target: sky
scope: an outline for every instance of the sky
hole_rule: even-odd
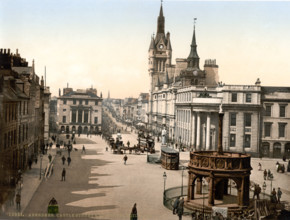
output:
[[[59,88],[69,87],[83,89],[93,87],[106,98],[109,90],[111,98],[137,97],[142,92],[149,92],[148,51],[152,34],[157,31],[157,20],[161,2],[156,0],[14,0],[0,0],[0,48],[10,48],[14,54],[17,48],[23,58],[26,58],[30,66],[35,59],[36,74],[42,77],[46,65],[46,85],[50,86],[51,96],[57,96]],[[193,18],[197,18],[196,25],[196,33],[197,49],[200,59],[200,67],[203,67],[205,59],[215,59],[219,67],[219,78],[224,84],[253,85],[259,77],[263,86],[290,86],[290,64],[289,60],[290,44],[290,12],[290,1],[277,2],[271,1],[199,1],[163,0],[163,10],[165,18],[165,31],[170,32],[173,55],[172,63],[175,64],[175,58],[185,58],[189,55],[193,29]]]

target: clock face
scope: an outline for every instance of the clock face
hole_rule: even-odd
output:
[[[164,47],[163,44],[160,44],[159,47],[161,49],[165,48]]]
[[[193,71],[193,75],[196,76],[198,75],[198,73],[195,69],[195,71]]]

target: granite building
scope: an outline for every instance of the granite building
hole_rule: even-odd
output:
[[[63,95],[60,95],[57,99],[57,109],[58,125],[58,129],[60,133],[69,133],[86,134],[90,133],[93,134],[101,132],[102,116],[102,98],[97,95],[97,90],[92,88],[84,90],[79,89],[75,91],[71,88],[63,88]]]
[[[42,148],[44,145],[44,137],[45,117],[44,106],[45,100],[49,100],[49,88],[44,86],[44,81],[39,79],[35,72],[33,60],[32,66],[29,66],[27,61],[21,57],[17,50],[15,54],[10,52],[10,49],[1,49],[0,52],[0,181],[1,189],[5,189],[6,186],[13,187],[17,180],[17,170],[25,170],[28,165],[28,161],[36,157],[40,153]]]

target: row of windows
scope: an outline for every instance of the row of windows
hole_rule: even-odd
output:
[[[11,147],[12,145],[16,144],[16,139],[17,141],[16,136],[17,138],[16,130],[16,129],[12,131],[10,131],[4,134],[4,149]]]
[[[286,136],[285,133],[286,129],[286,125],[288,124],[285,123],[279,123],[278,126],[279,124],[278,128],[278,132],[279,138],[282,138]],[[272,123],[268,123],[270,122],[264,124],[264,133],[265,137],[271,137],[271,135]]]
[[[251,118],[252,114],[250,113],[244,113],[244,126],[247,127],[251,127],[252,118],[251,120]],[[237,124],[237,113],[230,113],[230,126],[236,126]]]
[[[4,134],[4,149],[11,147],[13,145],[17,144],[17,135],[18,135],[18,143],[19,143],[23,141],[28,139],[28,132],[29,132],[28,128],[28,124],[22,124],[21,126],[20,124],[18,130],[19,128],[18,134],[17,134],[16,129],[15,129]]]
[[[78,123],[88,123],[88,113],[85,112],[83,122],[82,119],[82,115],[80,114],[78,114]],[[72,123],[76,123],[76,113],[73,113],[72,116]],[[64,124],[65,122],[66,124],[67,120],[66,116],[63,116],[62,121]],[[97,124],[98,122],[98,117],[94,117],[94,123]]]
[[[250,93],[246,93],[246,101],[245,99],[246,103],[251,103],[252,101],[252,94]],[[231,93],[231,102],[237,102],[238,93]]]
[[[244,137],[244,148],[250,148],[251,146],[251,135],[249,134],[245,134]],[[230,147],[235,147],[236,145],[236,134],[230,134]]]
[[[279,117],[286,117],[286,105],[279,105]],[[265,106],[265,116],[272,116],[272,105],[268,104],[266,105]]]
[[[13,103],[7,103],[5,106],[5,121],[6,123],[17,119],[17,104],[15,103],[11,104]]]
[[[82,105],[84,102],[85,105],[89,105],[89,100],[80,100],[82,99],[78,100],[74,99],[71,101],[73,101],[73,105],[76,105],[78,103],[80,105]],[[63,104],[67,104],[67,101],[69,101],[64,99],[63,102]],[[98,105],[98,101],[94,101],[95,105]]]

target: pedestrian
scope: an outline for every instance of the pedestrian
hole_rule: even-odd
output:
[[[37,156],[34,156],[34,161],[36,165],[38,160],[37,157]]]
[[[261,171],[262,170],[262,166],[260,162],[258,165],[258,170]]]
[[[48,155],[49,163],[51,163],[52,155],[50,154]]]
[[[130,142],[128,140],[127,145],[129,149],[130,146]]]
[[[267,178],[267,170],[265,168],[264,173],[264,180],[268,179]]]
[[[62,157],[63,166],[65,163],[66,159],[64,155]]]
[[[28,162],[29,169],[31,169],[32,163],[32,159],[30,158]]]
[[[132,209],[130,216],[130,220],[137,220],[138,219],[137,214],[137,210],[136,203],[135,203]]]
[[[69,157],[67,158],[68,166],[69,166],[71,162],[71,157]]]
[[[279,172],[279,167],[280,165],[278,161],[276,163],[276,171]]]
[[[179,218],[179,220],[182,220],[182,216],[184,211],[184,199],[182,196],[182,198],[179,202],[179,204],[177,210],[177,214]]]
[[[16,202],[16,209],[20,211],[21,209],[20,202],[21,204],[21,196],[19,192],[16,194],[16,200],[15,198]]]
[[[63,168],[62,173],[62,180],[60,181],[65,181],[66,172],[65,168]]]
[[[256,195],[258,200],[260,199],[259,196],[259,195],[261,191],[261,186],[260,188],[259,184],[255,184],[254,192],[253,199],[254,199]]]
[[[285,165],[283,163],[281,169],[282,173],[286,172],[285,171]]]
[[[271,172],[269,168],[268,171],[268,175],[267,173],[268,180],[271,176]]]
[[[271,202],[273,203],[277,203],[277,198],[276,194],[277,194],[275,190],[275,188],[273,188],[272,193],[271,191],[272,197]]]
[[[85,153],[86,155],[85,146],[83,144],[82,153]]]
[[[290,172],[290,158],[288,161],[287,172]]]
[[[176,212],[177,208],[178,208],[180,197],[178,196],[175,200],[173,206],[173,213],[175,216]]]
[[[277,195],[278,199],[278,203],[280,203],[281,196],[282,194],[282,190],[281,192],[280,187],[278,187]]]
[[[194,211],[191,215],[191,220],[196,220],[197,216],[196,218],[196,213]]]
[[[123,159],[124,161],[124,165],[126,165],[126,162],[128,158],[126,154]]]

